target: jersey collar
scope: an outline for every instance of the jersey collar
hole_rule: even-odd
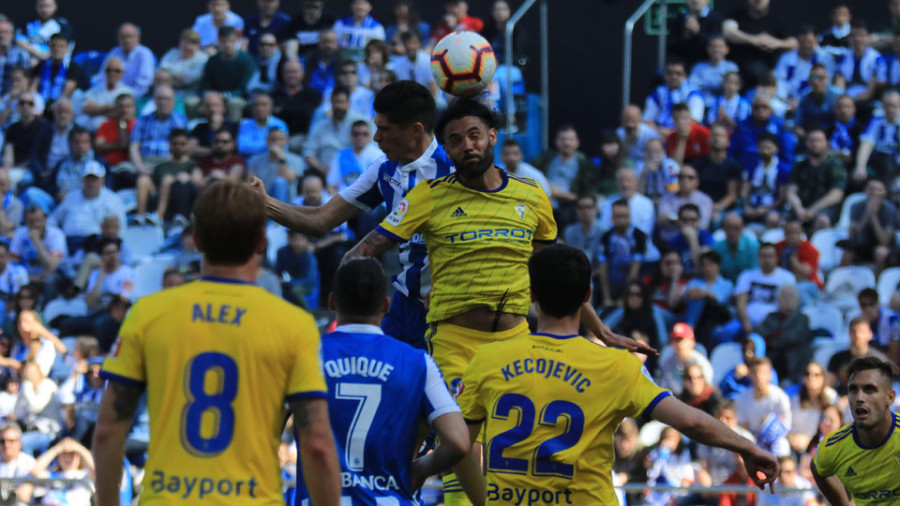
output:
[[[212,276],[203,276],[199,279],[202,281],[220,283],[230,284],[255,285],[255,283],[253,283],[241,280]]]
[[[404,172],[413,172],[425,166],[431,158],[435,151],[438,147],[438,143],[436,137],[432,135],[432,140],[431,142],[422,155],[415,160],[405,165],[401,164],[398,165],[398,169]]]
[[[338,326],[335,330],[335,332],[339,332],[361,334],[378,334],[382,335],[384,334],[381,328],[377,326],[368,324],[345,324]]]
[[[855,422],[853,425],[852,433],[854,441],[859,448],[867,450],[880,448],[889,441],[894,432],[894,430],[900,421],[900,417],[892,411],[890,411],[891,415],[893,421],[889,432],[885,438],[882,442],[874,446],[864,446],[858,438],[857,431]]]
[[[531,335],[539,336],[548,337],[559,340],[564,340],[574,338],[580,336],[578,334],[564,335],[560,335],[548,333],[540,333],[536,332]]]

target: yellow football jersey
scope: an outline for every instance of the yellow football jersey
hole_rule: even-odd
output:
[[[854,424],[847,425],[827,436],[817,449],[814,462],[819,475],[825,477],[836,475],[850,494],[857,506],[870,505],[883,505],[900,503],[900,416],[892,412],[893,423],[891,431],[885,440],[880,445],[873,447],[865,447],[858,441]]]
[[[486,435],[487,481],[488,502],[492,504],[616,504],[611,475],[614,458],[613,434],[623,418],[650,412],[669,392],[654,384],[638,359],[626,351],[602,347],[580,336],[558,336],[547,334],[532,334],[527,336],[483,345],[479,348],[464,375],[458,401],[464,416],[470,422],[484,422]]]
[[[209,278],[143,298],[133,306],[120,331],[119,338],[101,372],[107,379],[145,385],[151,430],[149,455],[140,504],[283,504],[281,476],[277,452],[285,415],[284,400],[299,398],[326,398],[327,388],[322,374],[319,331],[310,315],[258,287],[243,283]]]
[[[423,234],[432,271],[432,289],[427,322],[442,321],[480,306],[486,306],[516,314],[527,314],[530,304],[527,263],[533,249],[532,242],[552,242],[556,240],[557,229],[548,197],[534,180],[507,174],[502,170],[503,185],[495,191],[479,191],[462,185],[455,174],[417,185],[392,211],[378,228],[381,233],[399,242],[410,240],[416,232]]]

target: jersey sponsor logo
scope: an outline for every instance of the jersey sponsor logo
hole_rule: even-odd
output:
[[[454,218],[466,217],[468,216],[461,207],[457,207],[455,211],[451,214],[451,217]]]
[[[341,484],[342,488],[362,488],[367,490],[388,491],[399,491],[400,488],[396,480],[393,476],[368,475],[363,475],[347,472],[341,472]]]
[[[399,187],[401,186],[401,182],[398,180],[393,178],[386,174],[383,174],[382,178],[387,182],[392,185]]]
[[[899,487],[892,490],[888,489],[877,490],[873,491],[853,494],[855,499],[864,500],[868,501],[870,503],[874,503],[895,504],[900,496],[900,487]]]
[[[554,504],[574,504],[571,495],[572,491],[568,489],[562,490],[550,490],[535,488],[501,487],[493,483],[488,485],[487,490],[487,499],[490,501],[502,501],[517,505]]]
[[[256,489],[258,482],[254,477],[244,480],[236,480],[225,478],[219,478],[196,476],[189,476],[167,475],[162,471],[153,471],[150,488],[154,494],[167,493],[177,495],[184,499],[203,499],[209,496],[230,497],[239,498],[243,497],[256,498]]]
[[[489,241],[497,240],[511,242],[526,242],[530,243],[532,241],[533,231],[529,230],[514,228],[498,228],[496,229],[490,229],[470,230],[459,233],[450,234],[444,237],[449,240],[451,244],[468,242],[481,239]]]
[[[117,337],[117,338],[112,347],[110,351],[110,357],[117,358],[119,354],[122,344],[122,337]]]
[[[396,205],[388,217],[387,215],[386,221],[390,224],[396,226],[400,224],[406,215],[409,209],[409,201],[406,199],[404,199]]]
[[[856,477],[857,475],[853,468],[848,466],[848,467],[844,475],[844,477]]]
[[[515,212],[519,215],[520,219],[524,219],[524,215],[525,213],[526,207],[524,204],[520,204],[515,207]]]

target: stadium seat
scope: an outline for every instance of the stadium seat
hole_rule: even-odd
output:
[[[140,226],[128,226],[122,235],[123,241],[128,245],[131,250],[134,261],[138,262],[146,258],[151,256],[159,250],[164,241],[164,234],[161,227],[149,225],[142,225]]]
[[[844,231],[848,231],[850,223],[850,209],[852,205],[866,199],[866,193],[854,193],[847,196],[844,201],[841,209],[841,213],[838,221],[834,228]]]
[[[162,281],[163,275],[170,264],[170,258],[153,258],[139,264],[135,267],[135,280],[134,299],[155,293],[162,289]]]
[[[760,243],[769,243],[776,244],[784,239],[785,234],[783,228],[773,228],[765,231],[760,237]]]
[[[900,284],[900,267],[891,267],[883,271],[878,278],[877,285],[877,290],[879,294],[879,301],[881,305],[886,306],[888,305],[892,296],[897,290],[898,284]]]
[[[274,224],[270,224],[267,229],[267,255],[270,265],[275,266],[277,255],[277,251],[288,243],[287,234],[287,229],[280,225]]]
[[[843,314],[839,308],[826,303],[821,303],[803,309],[803,314],[807,315],[810,321],[810,326],[812,330],[823,329],[829,332],[832,339],[838,339],[842,336],[844,324]]]
[[[743,353],[741,344],[734,342],[720,344],[713,349],[710,360],[714,372],[713,385],[719,385],[727,374],[730,371],[738,364],[743,361]]]
[[[645,448],[651,448],[659,443],[660,434],[667,425],[659,421],[653,420],[642,426],[639,432],[639,439]]]
[[[833,343],[821,347],[814,352],[813,360],[827,368],[831,357],[837,352],[845,350],[849,348],[849,344],[837,342],[839,343]]]
[[[848,238],[848,232],[845,230],[839,230],[835,228],[820,230],[814,233],[810,241],[819,253],[819,267],[822,271],[827,273],[839,265],[842,252],[842,250],[836,246],[837,241]]]
[[[122,189],[115,192],[120,198],[122,200],[125,214],[127,214],[137,209],[136,194],[136,189]]]
[[[87,315],[88,310],[86,302],[80,296],[72,299],[58,298],[49,301],[44,309],[43,313],[44,321],[49,323],[61,315],[72,316],[83,316]]]
[[[825,293],[841,295],[843,291],[849,292],[854,300],[859,291],[865,288],[874,288],[876,285],[876,279],[874,273],[869,267],[854,265],[852,266],[845,266],[834,269],[828,276],[825,287]]]

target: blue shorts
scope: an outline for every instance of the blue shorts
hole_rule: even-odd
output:
[[[392,297],[389,311],[382,321],[382,330],[389,336],[419,349],[427,350],[424,337],[427,329],[425,304],[416,298],[407,297],[398,291]]]

